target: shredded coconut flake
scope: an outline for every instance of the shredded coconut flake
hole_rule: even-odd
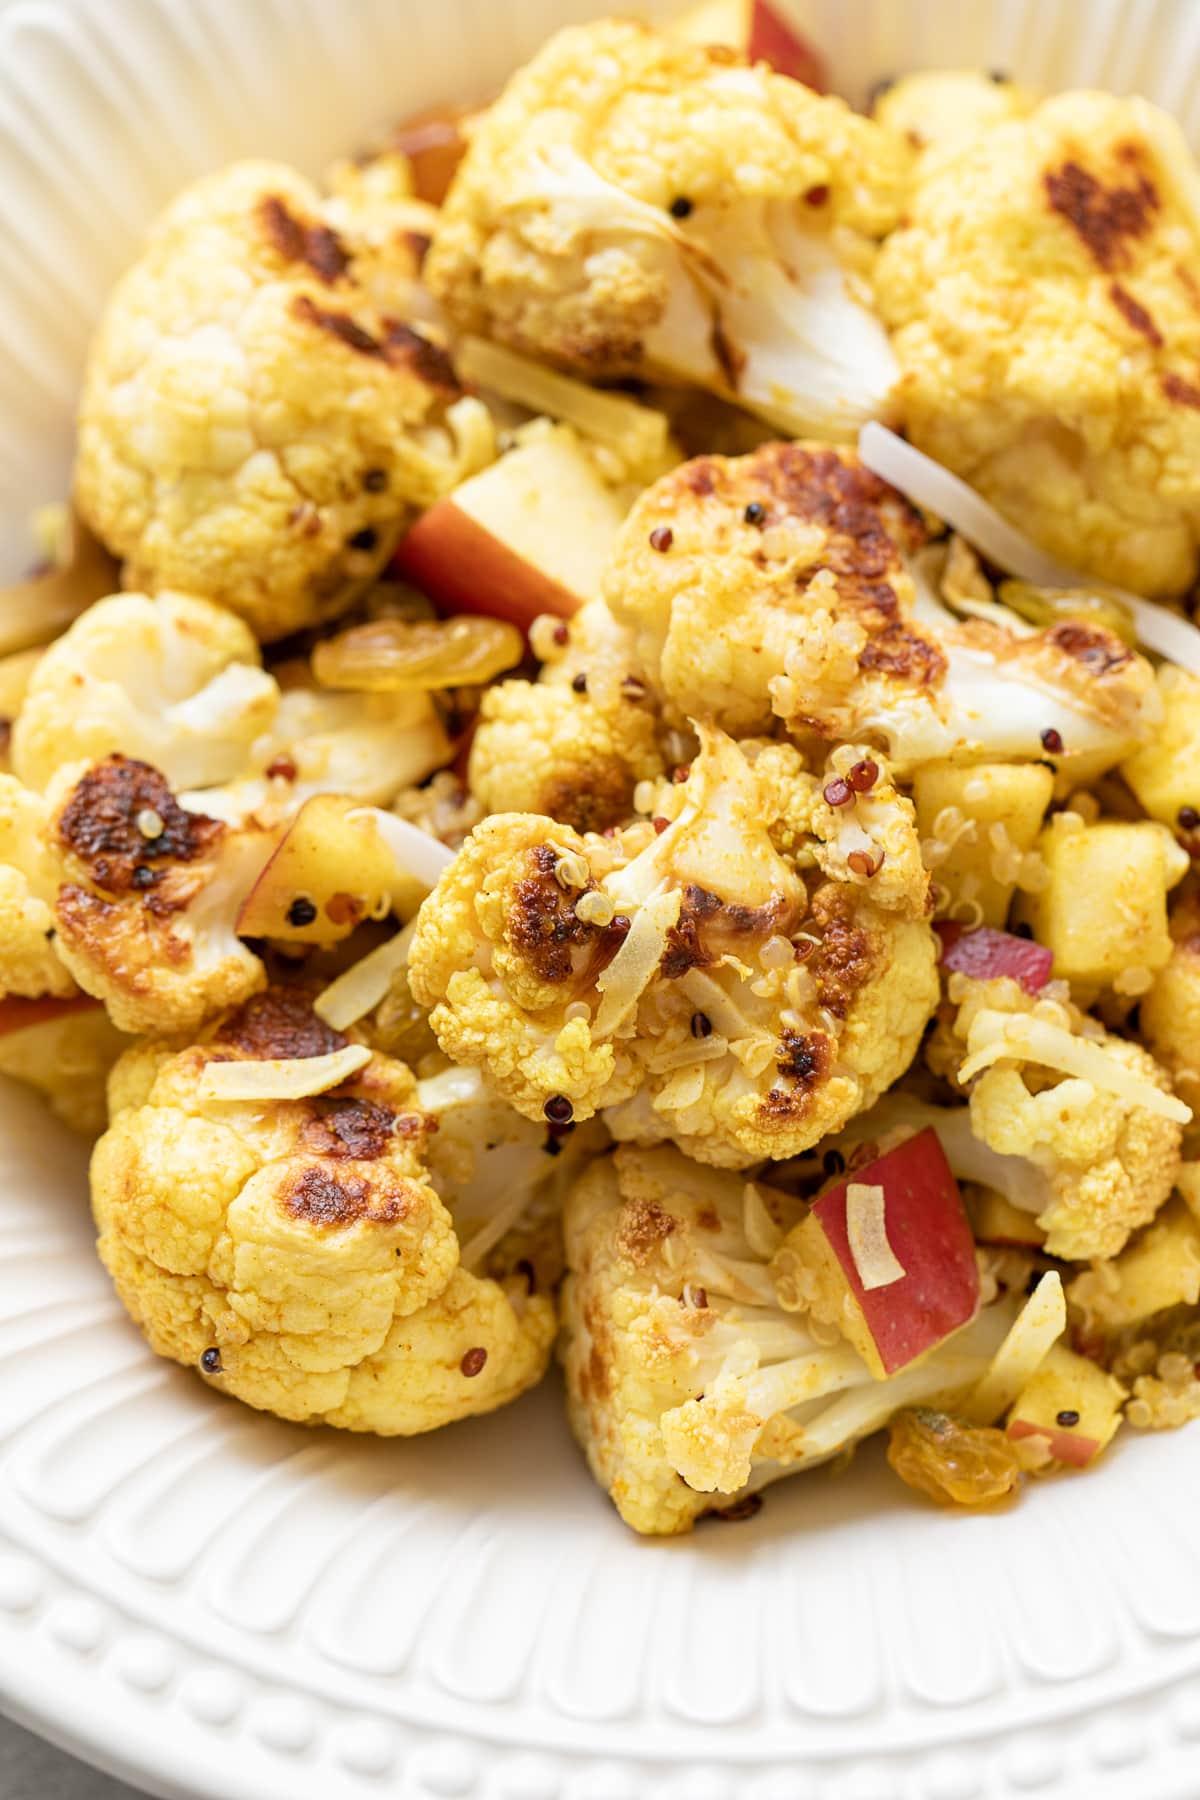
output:
[[[782,1242],[783,1234],[770,1213],[759,1189],[753,1182],[746,1182],[743,1191],[743,1230],[747,1241],[754,1253],[766,1260],[773,1256]]]
[[[211,1062],[206,1065],[199,1084],[200,1097],[224,1101],[261,1101],[299,1099],[326,1092],[358,1072],[370,1059],[372,1053],[366,1045],[353,1044],[335,1052],[313,1057],[290,1059]]]
[[[374,1009],[387,995],[394,972],[405,965],[415,928],[415,917],[403,930],[370,952],[336,978],[313,1002],[314,1013],[336,1030],[343,1030]]]
[[[995,1420],[1012,1404],[1037,1371],[1048,1351],[1061,1335],[1066,1325],[1066,1308],[1061,1278],[1056,1270],[1045,1273],[1025,1303],[988,1367],[965,1403],[964,1410],[968,1417],[985,1424]]]
[[[1190,1122],[1192,1111],[1177,1097],[1138,1077],[1102,1046],[1036,1016],[1005,1014],[985,1008],[973,1020],[969,1038],[979,1044],[958,1068],[958,1081],[964,1084],[988,1066],[1007,1057],[1026,1060],[1090,1082],[1094,1087],[1114,1094],[1130,1104],[1183,1124]]]
[[[610,964],[597,979],[596,986],[603,996],[594,1021],[594,1034],[602,1037],[613,1032],[629,1015],[654,976],[667,945],[667,933],[678,921],[682,899],[679,889],[652,895],[634,914],[630,930]]]
[[[858,449],[863,463],[922,507],[933,512],[959,532],[993,564],[1036,586],[1101,591],[1123,602],[1131,611],[1141,643],[1162,657],[1200,676],[1200,630],[1166,607],[1151,603],[1128,591],[1092,581],[1046,554],[957,476],[874,420],[860,430]]]
[[[443,871],[454,859],[454,852],[438,840],[409,822],[379,808],[364,808],[349,815],[352,819],[367,817],[373,820],[379,834],[392,853],[402,871],[429,889],[436,885]]]
[[[893,1252],[886,1234],[885,1191],[881,1185],[850,1182],[846,1191],[846,1223],[849,1246],[862,1287],[869,1291],[891,1285],[904,1277],[906,1271]]]

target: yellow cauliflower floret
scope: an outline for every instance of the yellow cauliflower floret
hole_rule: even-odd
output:
[[[898,1406],[919,1403],[977,1378],[1006,1326],[988,1311],[930,1355],[888,1380],[877,1380],[842,1334],[780,1304],[770,1259],[806,1208],[794,1195],[690,1162],[676,1150],[623,1148],[589,1166],[568,1196],[564,1219],[568,1272],[562,1295],[563,1333],[560,1342],[571,1422],[598,1483],[608,1491],[623,1519],[640,1533],[667,1534],[688,1531],[698,1516],[756,1492],[772,1480],[826,1460],[882,1426]]]
[[[113,756],[87,770],[65,769],[50,787],[44,839],[57,876],[53,916],[56,952],[83,989],[103,1000],[114,1023],[124,1031],[192,1033],[207,1019],[243,1001],[266,983],[262,962],[236,936],[237,911],[274,848],[274,835],[251,824],[237,831],[202,813],[183,809],[158,771],[139,761]]]
[[[934,589],[950,568],[941,546],[924,550],[926,526],[902,497],[863,466],[853,451],[819,443],[769,443],[743,457],[700,456],[670,472],[643,493],[617,536],[605,592],[616,619],[633,630],[638,654],[650,668],[657,666],[671,717],[703,713],[737,736],[767,730],[778,720],[801,742],[877,738],[902,770],[935,759],[1041,759],[1044,732],[1057,729],[1066,758],[1086,758],[1089,772],[1112,764],[1151,732],[1162,710],[1149,664],[1102,627],[1070,618],[1038,632],[993,602],[982,617],[956,618]]]
[[[113,596],[91,606],[41,657],[31,677],[12,740],[13,771],[32,788],[43,789],[59,767],[78,761],[96,761],[115,751],[153,763],[177,789],[222,783],[241,771],[254,741],[273,724],[279,697],[275,681],[261,668],[258,647],[246,625],[221,606],[188,595],[163,593],[152,599],[136,594]]]
[[[1170,1072],[1179,1095],[1195,1110],[1200,1106],[1200,893],[1189,883],[1173,907],[1170,918],[1172,949],[1167,965],[1159,970],[1140,1004],[1139,1023],[1149,1049]]]
[[[157,1046],[137,1052],[130,1080],[116,1072],[113,1097],[126,1099],[92,1158],[92,1188],[101,1255],[123,1300],[157,1352],[196,1366],[222,1391],[285,1418],[389,1435],[419,1432],[501,1404],[539,1378],[554,1333],[553,1308],[518,1280],[508,1289],[462,1270],[452,1221],[429,1178],[425,1145],[435,1123],[421,1107],[416,1081],[403,1065],[378,1055],[335,1090],[298,1100],[214,1100],[205,1091],[205,1070],[216,1061],[320,1057],[346,1045],[293,993],[275,990],[252,1001],[205,1043],[174,1054]]]
[[[877,766],[880,794],[833,807],[792,748],[749,746],[750,758],[722,733],[701,728],[701,750],[686,781],[660,789],[660,825],[640,820],[613,837],[586,837],[539,815],[494,815],[477,828],[420,911],[409,960],[409,982],[448,1056],[488,1070],[501,1093],[528,1116],[586,1118],[602,1107],[614,1135],[647,1143],[669,1137],[704,1161],[740,1165],[802,1149],[873,1101],[908,1065],[936,996],[934,952],[912,812]]]
[[[875,269],[876,297],[904,372],[896,397],[912,441],[969,481],[1043,547],[1065,563],[1147,594],[1183,592],[1195,578],[1200,530],[1200,305],[1200,185],[1178,125],[1144,100],[1084,92],[1057,95],[1025,118],[998,124],[928,166],[913,195],[905,223],[886,243]]]
[[[127,584],[153,592],[164,585],[206,595],[242,614],[262,640],[276,638],[335,615],[383,564],[412,507],[430,504],[453,484],[459,460],[446,408],[460,396],[453,370],[438,343],[379,308],[356,268],[355,242],[326,223],[317,190],[285,165],[247,161],[206,177],[178,197],[154,227],[144,253],[113,291],[91,348],[80,411],[75,493],[84,518],[124,563]],[[412,248],[397,239],[393,251],[411,268]],[[372,248],[364,275],[375,273],[379,254]]]
[[[958,1077],[969,1084],[970,1127],[975,1137],[1002,1160],[995,1168],[975,1175],[1036,1215],[1049,1254],[1073,1260],[1115,1256],[1133,1231],[1151,1219],[1167,1199],[1180,1165],[1182,1132],[1190,1111],[1172,1094],[1169,1073],[1141,1046],[1110,1034],[1062,997],[1028,995],[1011,979],[981,982],[954,975],[949,993],[958,1006],[952,1033],[966,1053]],[[1003,1159],[1020,1159],[1005,1172]]]
[[[63,999],[7,999],[2,1003],[3,1027],[0,1031],[0,1072],[42,1094],[60,1120],[79,1134],[94,1138],[106,1125],[106,1083],[113,1064],[132,1041],[114,1028],[102,1006],[86,996],[76,995]]]
[[[981,133],[998,124],[1026,116],[1036,103],[1035,97],[1006,78],[977,71],[930,70],[907,75],[888,85],[877,97],[871,114],[877,122],[905,138],[918,149],[917,174],[923,178],[937,162],[961,149]]]
[[[628,821],[637,782],[663,774],[657,703],[651,678],[634,653],[630,633],[618,626],[603,601],[589,603],[563,630],[570,635],[565,646],[549,645],[554,653],[535,683],[510,679],[484,692],[468,770],[470,785],[487,812],[537,812],[587,832]]]
[[[443,209],[425,272],[431,288],[460,326],[594,377],[646,374],[728,395],[789,431],[819,429],[845,438],[884,405],[897,371],[884,332],[852,287],[879,237],[896,223],[904,196],[909,152],[900,138],[760,64],[750,70],[728,49],[679,42],[627,21],[610,20],[560,31],[512,81],[476,127]]]
[[[57,886],[53,859],[47,854],[42,837],[46,811],[40,797],[27,790],[12,775],[0,774],[0,993],[32,998],[47,996],[65,997],[76,992],[75,983],[57,952],[53,906]]]

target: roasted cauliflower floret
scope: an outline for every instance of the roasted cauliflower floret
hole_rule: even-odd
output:
[[[2,1005],[3,1022],[0,1031],[0,1072],[40,1093],[60,1120],[79,1135],[95,1138],[106,1124],[106,1083],[113,1064],[132,1041],[114,1028],[103,1007],[90,998],[78,994],[62,999],[5,999]]]
[[[273,849],[273,835],[252,825],[236,830],[204,814],[182,808],[161,773],[140,761],[114,755],[85,771],[63,770],[49,790],[45,843],[58,878],[53,913],[56,951],[81,988],[103,1000],[115,1025],[123,1031],[189,1033],[223,1010],[241,1003],[266,983],[262,962],[235,935],[238,908]]]
[[[222,1391],[285,1418],[389,1435],[417,1433],[506,1402],[541,1376],[554,1332],[553,1307],[517,1277],[508,1288],[462,1270],[452,1221],[429,1179],[425,1146],[436,1125],[421,1108],[416,1082],[404,1065],[377,1055],[333,1089],[297,1099],[215,1098],[209,1071],[223,1063],[285,1059],[303,1076],[303,1062],[345,1049],[346,1039],[321,1024],[296,994],[271,990],[228,1019],[210,1040],[173,1055],[167,1045],[137,1051],[131,1077],[115,1072],[113,1124],[93,1155],[92,1185],[100,1252],[122,1299],[156,1351],[197,1367]]]
[[[767,729],[779,719],[800,742],[866,737],[881,742],[901,769],[936,758],[1041,758],[1045,732],[1056,730],[1068,757],[1088,757],[1090,770],[1112,764],[1149,733],[1162,711],[1148,663],[1102,626],[1069,618],[1038,631],[993,602],[982,617],[955,618],[935,592],[944,550],[922,551],[926,527],[904,499],[862,465],[854,452],[826,445],[769,443],[743,458],[698,456],[645,491],[619,533],[605,589],[616,618],[634,629],[637,652],[650,667],[661,666],[661,686],[674,713],[704,713],[738,736]]]
[[[451,486],[459,468],[449,407],[461,396],[451,365],[435,340],[380,310],[356,269],[355,247],[326,222],[317,190],[285,165],[247,161],[206,177],[180,195],[158,222],[140,259],[113,291],[90,351],[80,412],[75,494],[84,517],[109,548],[125,559],[126,582],[151,592],[165,586],[206,595],[242,614],[262,640],[273,639],[336,614],[382,565],[412,508],[429,504]],[[378,252],[372,248],[364,275],[378,276]]]
[[[565,1218],[568,1276],[564,1286],[562,1347],[571,1422],[595,1476],[627,1523],[643,1534],[686,1532],[700,1515],[755,1492],[770,1481],[827,1459],[883,1425],[895,1409],[960,1387],[979,1374],[1002,1332],[986,1314],[930,1355],[888,1380],[878,1380],[839,1332],[782,1307],[769,1264],[784,1235],[806,1210],[794,1196],[724,1171],[701,1168],[670,1148],[643,1150],[625,1146],[589,1166],[568,1197]]]
[[[634,654],[630,632],[617,624],[607,606],[599,600],[586,606],[562,631],[567,644],[555,645],[552,632],[547,648],[553,653],[536,682],[509,680],[485,691],[468,767],[469,784],[487,812],[538,812],[587,833],[627,822],[632,815],[634,790],[640,781],[662,775],[664,768],[654,682],[646,667]]]
[[[224,608],[188,595],[162,593],[153,599],[137,594],[114,596],[92,605],[41,657],[31,677],[12,740],[13,771],[31,787],[42,790],[61,766],[118,752],[152,762],[177,789],[223,783],[239,773],[255,740],[273,725],[279,698],[276,682],[261,668],[258,647],[246,625]]]
[[[1113,1035],[1069,1003],[1065,988],[1031,996],[1009,978],[984,982],[953,975],[949,995],[957,1010],[945,1048],[958,1045],[957,1078],[969,1087],[970,1132],[997,1158],[968,1168],[944,1138],[954,1171],[998,1190],[1013,1204],[1035,1214],[1050,1254],[1072,1260],[1117,1255],[1132,1232],[1152,1218],[1166,1200],[1180,1165],[1181,1127],[1190,1117],[1189,1109],[1172,1093],[1169,1075],[1142,1046]]]
[[[746,69],[728,49],[681,43],[632,23],[612,20],[561,31],[516,76],[474,130],[442,212],[425,273],[431,288],[460,326],[593,377],[644,375],[706,388],[732,398],[789,431],[813,430],[846,437],[885,405],[896,370],[885,336],[855,286],[879,236],[896,224],[905,190],[908,148],[885,130],[761,65]]]
[[[1152,985],[1140,1002],[1139,1025],[1150,1051],[1170,1071],[1176,1091],[1194,1111],[1200,1104],[1200,892],[1189,882],[1171,910],[1170,927],[1173,942],[1169,962],[1156,974]]]
[[[614,1135],[646,1142],[670,1137],[702,1160],[735,1165],[796,1152],[868,1104],[907,1067],[935,998],[933,943],[911,809],[888,784],[859,811],[850,782],[832,774],[823,787],[789,746],[759,747],[763,771],[723,734],[701,728],[701,750],[685,783],[661,786],[662,813],[611,837],[583,837],[541,816],[494,815],[477,828],[420,911],[409,959],[409,981],[446,1053],[458,1062],[487,1068],[501,1094],[530,1117],[586,1118],[601,1108]],[[891,854],[896,876],[872,890]]]
[[[896,399],[913,442],[959,474],[1063,563],[1147,594],[1176,595],[1195,579],[1200,531],[1200,319],[1195,292],[1200,273],[1200,212],[1195,171],[1177,123],[1141,99],[1072,92],[1048,100],[1027,117],[995,125],[924,168],[902,225],[887,242],[874,270],[878,303],[904,371]]]
[[[47,853],[43,838],[46,813],[44,802],[9,774],[0,775],[0,996],[9,994],[28,998],[69,996],[76,992],[76,985],[58,952],[53,905],[57,887],[54,861]]]

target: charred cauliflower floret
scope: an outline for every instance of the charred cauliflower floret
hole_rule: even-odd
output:
[[[57,1117],[73,1131],[94,1139],[106,1124],[106,1085],[111,1068],[132,1041],[113,1026],[102,1006],[89,997],[77,994],[63,999],[4,999],[3,1028],[0,1032],[0,1073],[33,1089],[46,1100]]]
[[[770,1260],[806,1207],[790,1194],[688,1161],[677,1150],[623,1147],[590,1165],[568,1197],[564,1221],[569,1274],[563,1288],[561,1348],[572,1424],[595,1476],[627,1523],[640,1533],[669,1534],[688,1530],[699,1516],[753,1493],[771,1481],[825,1460],[882,1426],[896,1409],[960,1387],[979,1374],[1001,1334],[987,1314],[912,1367],[881,1381],[840,1333],[781,1305]]]
[[[933,1058],[948,1057],[960,1083],[968,1086],[970,1134],[993,1155],[979,1161],[969,1143],[942,1138],[955,1173],[990,1186],[1019,1208],[1036,1215],[1049,1254],[1071,1260],[1114,1257],[1134,1230],[1151,1219],[1167,1199],[1180,1165],[1181,1128],[1190,1118],[1189,1109],[1172,1093],[1169,1075],[1142,1046],[1113,1035],[1053,990],[1034,997],[1009,978],[978,982],[957,974],[950,980],[950,999],[958,1008],[951,1025],[941,1024]]]
[[[49,791],[45,841],[58,877],[53,914],[56,951],[81,988],[103,1000],[114,1023],[123,1031],[189,1033],[226,1008],[239,1004],[266,983],[262,962],[235,935],[238,908],[274,846],[271,834],[251,825],[237,831],[204,814],[183,809],[160,773],[145,763],[113,755],[84,772],[64,769]]]
[[[883,408],[896,373],[892,352],[858,285],[877,238],[897,223],[909,157],[902,139],[761,65],[747,69],[729,49],[685,44],[629,22],[610,20],[562,31],[518,74],[476,127],[443,209],[425,272],[430,286],[459,326],[597,378],[643,374],[727,395],[788,431],[816,430],[844,438]]]
[[[526,812],[542,814],[587,833],[629,821],[637,783],[663,774],[658,713],[652,678],[633,652],[630,631],[619,626],[603,601],[589,603],[562,631],[567,644],[548,646],[554,653],[535,682],[511,679],[485,691],[467,773],[473,792],[488,812]]]
[[[1090,769],[1112,764],[1148,733],[1162,711],[1149,665],[1102,625],[1070,617],[1038,630],[993,601],[976,617],[955,618],[934,589],[944,550],[921,551],[926,527],[904,499],[862,465],[854,452],[826,445],[770,443],[742,458],[698,456],[645,491],[618,535],[605,590],[614,615],[634,630],[637,652],[651,666],[660,665],[663,691],[676,713],[704,713],[738,736],[767,729],[779,719],[800,742],[868,737],[883,743],[902,769],[935,758],[1041,758],[1046,731],[1056,730],[1068,757],[1088,757]]]
[[[252,1000],[204,1043],[173,1054],[165,1045],[138,1049],[113,1075],[113,1124],[93,1155],[92,1186],[100,1253],[126,1306],[158,1353],[197,1367],[222,1391],[284,1418],[388,1435],[417,1433],[505,1403],[540,1377],[554,1334],[553,1306],[518,1277],[506,1286],[463,1270],[450,1216],[431,1183],[425,1151],[437,1124],[421,1107],[416,1081],[404,1065],[377,1055],[328,1090],[294,1099],[221,1098],[221,1065],[284,1061],[303,1079],[304,1063],[346,1050],[346,1038],[322,1025],[295,994],[273,990]]]
[[[11,737],[14,772],[32,788],[43,789],[59,767],[79,761],[95,761],[115,751],[153,763],[177,789],[222,783],[239,773],[255,740],[273,724],[279,699],[276,683],[261,667],[258,646],[247,626],[224,608],[188,595],[163,593],[152,599],[135,593],[103,599],[91,607],[39,658]]]
[[[496,814],[477,828],[420,911],[409,959],[409,981],[445,1052],[457,1062],[487,1068],[500,1093],[528,1117],[585,1118],[602,1108],[615,1135],[644,1142],[670,1138],[704,1161],[737,1165],[797,1152],[874,1100],[908,1065],[936,996],[933,945],[911,805],[897,795],[877,763],[844,748],[847,775],[810,776],[791,746],[756,746],[762,768],[723,734],[702,727],[700,752],[685,783],[661,785],[661,813],[612,837],[584,837],[541,816]]]
[[[1170,919],[1172,950],[1166,966],[1157,972],[1152,985],[1140,1002],[1139,1027],[1151,1052],[1170,1071],[1176,1091],[1194,1110],[1200,1103],[1200,892],[1189,883],[1172,909]]]
[[[1195,579],[1200,532],[1200,307],[1200,187],[1178,124],[1141,99],[1072,92],[1044,102],[1029,117],[995,125],[929,166],[915,188],[904,225],[891,236],[876,265],[876,296],[904,372],[896,399],[913,442],[968,481],[1062,562],[1150,595],[1179,594]]]
[[[165,586],[206,595],[242,614],[262,640],[274,639],[334,615],[381,566],[412,508],[429,504],[452,485],[458,468],[453,426],[446,414],[461,393],[446,354],[431,338],[379,308],[356,271],[354,247],[326,222],[317,190],[285,165],[248,161],[205,178],[183,193],[156,224],[143,255],[113,291],[90,351],[80,412],[75,493],[86,522],[125,563],[126,583],[153,592]]]
[[[76,984],[58,953],[53,906],[57,888],[55,865],[44,844],[45,805],[40,796],[27,789],[11,775],[0,775],[0,995],[14,995],[29,998],[70,996],[76,992]]]

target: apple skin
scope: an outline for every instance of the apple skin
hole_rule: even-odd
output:
[[[235,926],[239,936],[313,944],[331,944],[347,936],[361,921],[395,905],[414,910],[426,890],[398,873],[394,857],[375,829],[369,807],[341,795],[317,795],[305,801],[243,902]],[[316,916],[301,925],[289,919],[289,909],[299,896],[311,901]]]
[[[462,126],[470,115],[468,110],[448,108],[415,116],[398,126],[392,134],[389,147],[400,152],[410,160],[414,197],[437,207],[441,206],[468,145]]]
[[[612,545],[628,511],[625,498],[602,478],[578,435],[566,425],[548,426],[543,422],[483,470],[467,479],[416,521],[395,552],[394,567],[445,611],[482,614],[507,620],[525,631],[539,614],[550,613],[569,619],[586,601],[599,596]]]
[[[4,1036],[65,1017],[73,1013],[98,1009],[102,1002],[88,995],[80,994],[62,998],[26,998],[11,996],[0,997],[0,1036]]]
[[[781,18],[778,12],[764,0],[752,0],[747,51],[750,62],[765,61],[777,72],[796,80],[819,92],[825,91],[827,86],[826,70],[819,52],[799,33]]]
[[[1025,1420],[1015,1419],[1007,1426],[1007,1434],[1015,1440],[1036,1436],[1044,1438],[1054,1459],[1073,1466],[1083,1467],[1094,1458],[1102,1446],[1098,1439],[1081,1436],[1073,1430],[1056,1427],[1051,1428]]]
[[[1038,943],[990,926],[967,928],[953,921],[940,921],[934,926],[941,943],[940,961],[944,968],[981,980],[1010,976],[1030,995],[1040,992],[1051,978],[1053,967],[1053,952]]]
[[[397,549],[392,566],[447,613],[481,614],[509,621],[525,633],[540,614],[551,613],[570,619],[584,601],[543,570],[528,561],[456,505],[453,494],[437,502],[413,525]]]
[[[1040,1367],[1009,1410],[1007,1434],[1015,1440],[1036,1436],[1045,1440],[1053,1458],[1073,1468],[1087,1466],[1108,1443],[1119,1426],[1126,1389],[1103,1369],[1060,1343],[1051,1348]],[[1068,1407],[1079,1415],[1075,1426],[1060,1425],[1057,1415]]]
[[[849,1335],[879,1379],[897,1372],[972,1319],[979,1306],[979,1281],[974,1242],[960,1193],[935,1131],[928,1127],[875,1161],[853,1171],[817,1198],[802,1228],[813,1248],[822,1239],[836,1266],[836,1277],[852,1299],[861,1327]],[[850,1182],[884,1187],[887,1239],[906,1274],[888,1286],[864,1290],[850,1246],[846,1218],[847,1189]]]

